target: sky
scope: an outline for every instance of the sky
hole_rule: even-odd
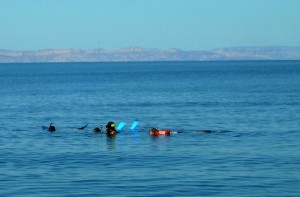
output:
[[[101,48],[111,50],[130,47],[138,47],[160,49],[164,50],[174,48],[185,50],[208,50],[217,48],[251,46],[300,46],[300,0],[0,0],[0,49],[15,50],[30,50],[53,49],[71,48],[88,50]]]

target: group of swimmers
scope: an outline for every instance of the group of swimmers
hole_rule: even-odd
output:
[[[111,121],[107,123],[106,128],[106,134],[110,136],[115,135],[118,133],[119,133],[116,129],[115,127],[115,123]],[[171,133],[171,131],[169,130],[159,130],[155,128],[151,128],[149,132],[149,134],[154,136],[163,135],[170,135]],[[54,125],[53,127],[53,123],[51,123],[47,130],[52,132],[57,130],[56,129]],[[94,128],[93,131],[96,133],[102,132],[102,124],[99,129],[99,127]],[[77,129],[83,130],[87,125],[85,126]]]

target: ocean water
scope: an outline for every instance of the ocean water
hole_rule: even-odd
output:
[[[223,62],[157,62],[115,63],[51,63],[21,64],[0,64],[0,116],[1,120],[0,137],[0,196],[198,196],[300,196],[300,61],[225,61]],[[104,125],[109,121],[114,121],[117,125],[121,122],[126,122],[120,133],[112,138],[102,134],[96,134],[91,131],[100,124]],[[171,129],[174,133],[170,136],[152,137],[147,133],[152,126],[161,129]],[[47,126],[53,121],[57,132],[44,131],[41,126]],[[129,129],[133,121],[140,122],[134,131]],[[87,123],[90,125],[84,130],[76,130]],[[202,130],[212,130],[207,134]]]

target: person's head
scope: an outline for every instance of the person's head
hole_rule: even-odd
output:
[[[107,128],[106,131],[108,135],[113,135],[117,133],[117,131],[116,131],[114,122],[111,121],[107,123],[106,128]]]
[[[107,123],[106,128],[109,130],[113,129],[114,131],[115,129],[115,123],[111,121]]]
[[[48,131],[56,131],[56,129],[53,125],[53,123],[50,123],[50,126],[48,127]]]
[[[157,135],[159,133],[158,129],[154,128],[151,128],[149,132],[150,135]]]

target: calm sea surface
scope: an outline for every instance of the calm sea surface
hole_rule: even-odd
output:
[[[0,64],[0,116],[1,120],[0,137],[0,196],[177,196],[300,196],[300,61],[231,61],[227,62],[181,62],[107,63],[7,64]],[[96,134],[91,131],[101,124],[105,125],[109,121],[113,121],[118,125],[121,121],[127,124],[115,138],[110,138],[103,134]],[[152,127],[180,132],[169,136],[149,137],[148,130]],[[55,122],[56,132],[51,133],[41,128],[48,125]],[[129,130],[134,120],[140,122],[134,131]],[[87,123],[90,123],[85,130],[76,130]],[[200,130],[213,130],[206,134]]]

